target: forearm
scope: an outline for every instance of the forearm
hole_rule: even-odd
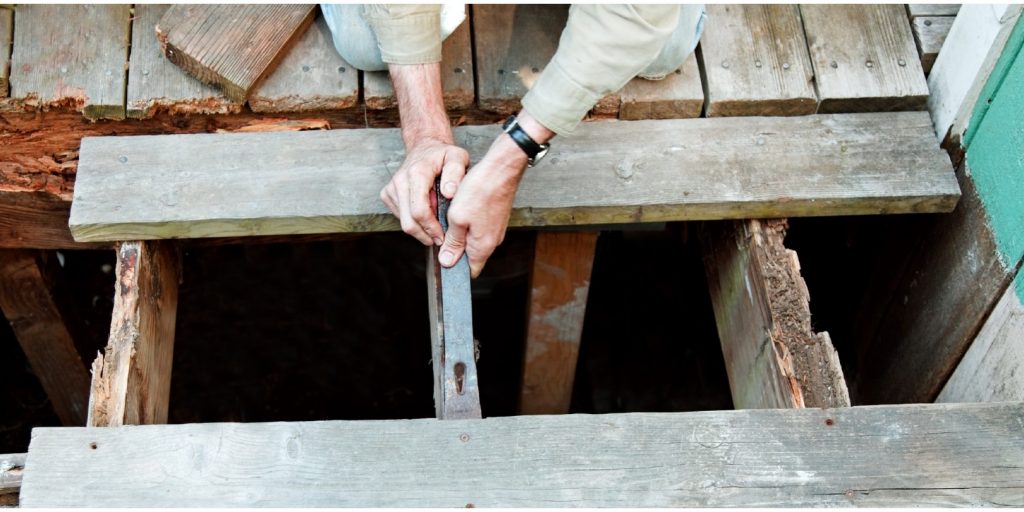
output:
[[[392,64],[388,66],[398,103],[402,136],[407,150],[420,141],[431,140],[452,144],[453,140],[451,126],[443,102],[443,92],[440,74],[440,63],[405,65]]]

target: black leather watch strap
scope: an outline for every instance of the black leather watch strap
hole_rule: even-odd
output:
[[[547,152],[550,144],[539,144],[531,138],[519,124],[516,116],[512,115],[506,121],[503,126],[503,129],[524,152],[528,158],[528,162],[530,167],[534,166]]]

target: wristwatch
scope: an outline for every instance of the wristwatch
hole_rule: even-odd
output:
[[[512,139],[525,153],[528,157],[528,166],[532,167],[538,163],[547,153],[550,147],[550,143],[538,144],[532,139],[519,124],[515,114],[508,117],[503,126],[504,132],[509,135]]]

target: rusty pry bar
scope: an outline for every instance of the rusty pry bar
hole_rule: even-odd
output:
[[[443,268],[438,259],[439,246],[428,247],[427,278],[430,313],[433,365],[435,379],[434,396],[437,419],[469,419],[482,417],[479,394],[472,324],[472,312],[469,263],[465,255],[451,268]],[[440,182],[435,184],[438,218],[444,231],[448,230],[447,213],[450,201],[440,193]]]

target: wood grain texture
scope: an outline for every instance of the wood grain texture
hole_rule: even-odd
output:
[[[94,244],[75,242],[68,227],[71,206],[70,201],[46,193],[17,191],[11,192],[0,190],[0,248],[67,249],[71,248],[82,249],[110,247],[109,243]]]
[[[481,5],[473,5],[473,29],[476,54],[478,92],[478,104],[481,109],[507,114],[516,112],[521,108],[520,100],[532,86],[557,49],[559,39],[568,17],[568,8],[564,5]]]
[[[0,495],[13,494],[17,494],[21,486],[25,463],[27,456],[24,452],[16,454],[0,454]]]
[[[270,73],[312,22],[317,6],[296,4],[282,5],[265,4],[255,5],[191,5],[173,5],[158,22],[156,32],[160,45],[168,59],[202,82],[218,86],[231,100],[244,103],[253,87]]]
[[[216,88],[192,77],[165,57],[155,36],[155,27],[170,5],[138,4],[135,8],[132,29],[132,44],[128,75],[127,116],[131,118],[151,118],[159,112],[186,115],[223,113],[238,113],[244,103],[230,100]]]
[[[617,95],[619,99],[617,109],[619,119],[627,120],[654,119],[674,119],[700,117],[704,101],[704,93],[695,53],[690,55],[678,70],[659,81],[652,81],[637,77],[630,80]]]
[[[0,308],[10,325],[33,371],[49,398],[54,410],[64,425],[86,425],[89,377],[54,294],[56,263],[41,252],[22,250],[1,250],[0,255]]]
[[[923,4],[911,3],[907,5],[907,10],[912,20],[922,16],[937,16],[956,17],[960,8],[960,4]]]
[[[130,25],[130,5],[21,5],[17,7],[10,80],[12,101],[24,109],[69,109],[82,112],[89,119],[123,119],[125,115],[125,91]]]
[[[463,23],[445,39],[442,46],[441,77],[445,107],[450,110],[467,109],[474,105],[475,97],[473,53],[471,39],[470,21],[468,17]],[[366,108],[380,110],[398,107],[391,80],[387,71],[363,72],[363,91]]]
[[[817,109],[817,98],[812,84],[814,75],[808,52],[799,10],[796,5],[708,5],[706,27],[701,39],[701,47],[707,83],[707,116],[786,115],[800,115],[813,114]]]
[[[117,249],[116,284],[110,336],[105,351],[93,362],[88,425],[107,427],[126,425],[164,423],[167,419],[180,269],[176,249],[168,243],[131,241],[120,243]]]
[[[850,405],[850,398],[838,359],[827,333],[815,333],[811,327],[810,296],[800,272],[800,264],[795,252],[786,248],[783,243],[787,225],[786,220],[740,220],[705,224],[702,240],[706,273],[735,407],[739,409],[760,408],[844,407]]]
[[[0,98],[7,98],[9,91],[9,83],[10,61],[12,47],[14,10],[0,7]]]
[[[250,108],[255,112],[263,113],[316,111],[345,109],[353,106],[357,103],[359,95],[358,71],[342,58],[333,47],[330,31],[322,15],[318,14],[313,24],[298,40],[263,82],[254,89],[248,100]]]
[[[1019,295],[1019,290],[1024,290],[1024,274],[1018,273],[1015,282],[1008,287],[992,311],[961,361],[937,398],[936,402],[971,402],[1024,401],[1024,306]]]
[[[596,245],[599,232],[546,231],[537,233],[530,277],[530,292],[524,362],[519,401],[519,414],[565,414],[569,411],[586,309]]]
[[[436,418],[445,420],[458,419],[479,419],[482,415],[476,357],[476,347],[473,335],[472,300],[469,263],[467,257],[463,257],[451,268],[442,267],[438,259],[440,247],[432,246],[426,249],[427,257],[426,268],[432,354],[432,364],[434,372],[434,395]],[[443,231],[448,232],[447,214],[450,201],[437,192],[437,216]],[[434,190],[440,191],[439,181]]]
[[[511,226],[578,225],[734,218],[948,211],[956,205],[958,190],[947,155],[937,146],[927,113],[892,113],[770,118],[731,118],[585,123],[521,181],[510,221]],[[378,193],[405,156],[397,128],[309,132],[83,138],[70,225],[76,240],[85,241],[398,230],[399,223],[379,200]],[[456,127],[456,141],[468,150],[474,161],[483,155],[501,128],[493,125]]]
[[[922,68],[926,74],[930,71],[955,19],[951,17],[917,17],[912,22],[912,29],[921,60]]]
[[[37,428],[33,430],[21,495],[25,507],[208,506],[520,507],[567,506],[595,507],[768,506],[941,506],[1023,505],[1024,404],[1004,403],[789,410],[757,410],[681,413],[527,416],[467,420],[331,421],[317,422],[168,425],[97,429],[75,428]],[[459,474],[435,469],[439,461]]]
[[[937,217],[922,227],[924,243],[911,254],[906,269],[891,287],[889,304],[877,325],[868,332],[855,333],[859,373],[850,379],[855,402],[869,404],[888,403],[930,402],[935,399],[1013,276],[1000,260],[992,230],[972,180],[962,168],[958,173],[963,194],[959,205],[951,214]]]
[[[877,5],[841,5],[805,4],[800,7],[814,71],[819,102],[819,113],[906,110],[923,110],[927,103],[928,89],[905,11],[902,5],[893,4]]]

